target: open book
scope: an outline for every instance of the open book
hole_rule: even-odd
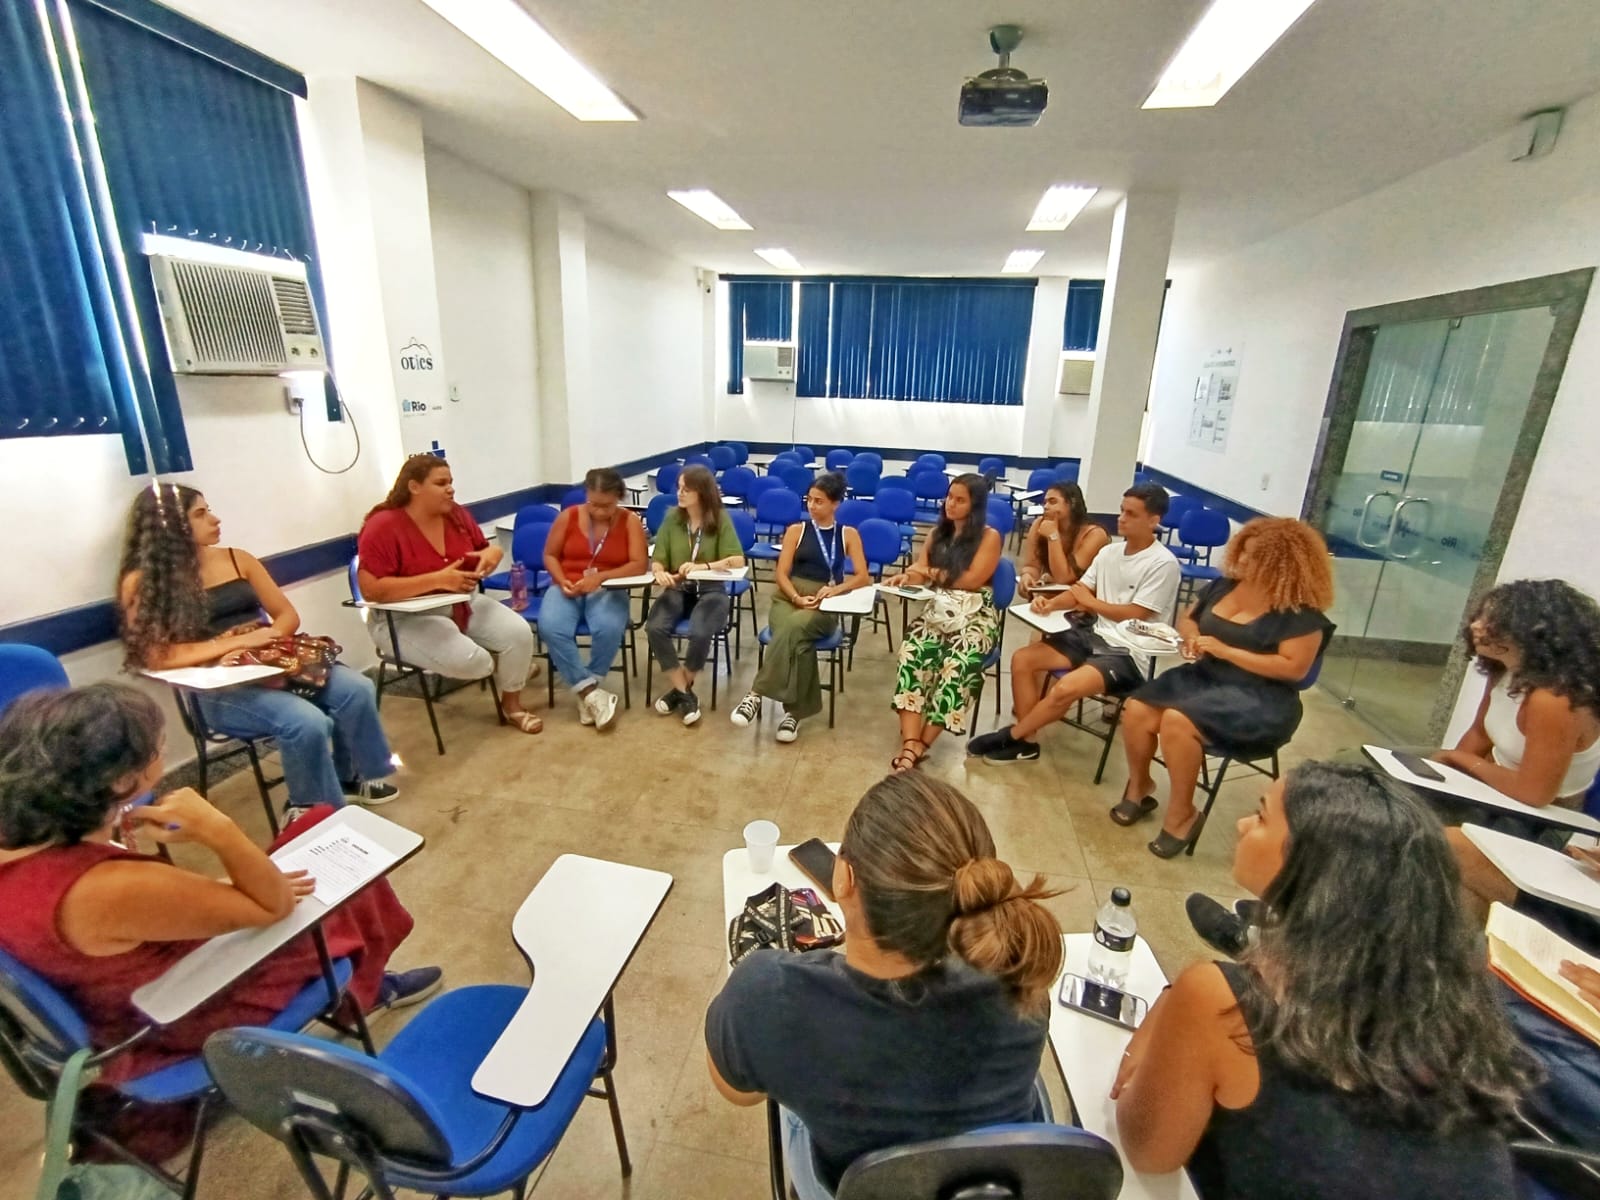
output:
[[[1496,901],[1491,906],[1486,931],[1491,969],[1530,1002],[1600,1045],[1600,1013],[1583,998],[1575,985],[1560,976],[1560,965],[1565,959],[1600,971],[1600,959],[1588,954],[1525,915]]]

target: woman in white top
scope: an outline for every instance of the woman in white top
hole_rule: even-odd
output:
[[[1600,603],[1561,580],[1523,580],[1499,585],[1484,596],[1470,615],[1463,636],[1488,680],[1473,723],[1453,749],[1441,751],[1434,757],[1531,806],[1556,804],[1578,809],[1600,766]],[[1447,832],[1461,864],[1465,888],[1483,902],[1513,903],[1517,894],[1513,885],[1455,828]],[[1486,818],[1479,809],[1470,819],[1523,836],[1560,844],[1567,832],[1511,815]]]

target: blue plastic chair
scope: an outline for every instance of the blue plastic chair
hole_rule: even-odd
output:
[[[871,463],[853,463],[846,468],[844,473],[848,490],[855,497],[869,499],[874,498],[880,485],[880,473]]]
[[[676,503],[676,497],[662,494],[658,494],[651,499],[644,514],[644,523],[648,532],[652,537],[656,535],[665,519],[667,513]]]
[[[781,555],[781,538],[788,527],[802,519],[804,511],[798,496],[787,488],[775,488],[765,492],[756,500],[755,523],[758,536],[769,540],[758,541],[746,551],[746,557],[751,560],[752,575],[760,562],[775,563]]]
[[[675,497],[678,479],[681,473],[682,467],[677,464],[666,464],[659,468],[656,474],[654,484],[657,493]]]
[[[881,476],[878,485],[878,498],[881,499],[882,493],[888,490],[902,490],[915,496],[915,484],[909,475],[901,474]]]
[[[1009,501],[990,497],[986,506],[986,523],[1000,533],[1003,539],[1011,535],[1016,527],[1015,511]]]
[[[779,473],[779,477],[783,480],[787,487],[795,493],[797,497],[803,498],[809,490],[815,478],[814,474],[809,468],[801,466],[783,468]]]
[[[877,517],[876,505],[873,501],[853,498],[842,501],[836,511],[836,520],[840,525],[858,528],[866,520]]]
[[[596,1017],[574,1048],[547,1098],[536,1108],[520,1109],[481,1096],[472,1089],[472,1076],[522,1002],[527,989],[503,985],[479,985],[446,992],[427,1005],[373,1058],[325,1040],[255,1028],[230,1029],[206,1039],[204,1059],[228,1103],[255,1127],[284,1143],[313,1196],[328,1196],[316,1158],[330,1157],[361,1173],[381,1197],[403,1187],[433,1195],[482,1197],[510,1190],[522,1197],[531,1173],[553,1152],[588,1094],[609,1100],[622,1175],[632,1172],[611,1076],[614,1054],[606,1021]],[[604,1090],[590,1092],[597,1079],[604,1081]]]
[[[992,481],[1004,477],[1006,473],[1006,465],[1004,460],[997,456],[987,456],[979,460],[977,472],[984,475]]]
[[[1048,488],[1050,484],[1056,481],[1055,469],[1050,467],[1033,469],[1028,476],[1025,491],[1042,491]]]
[[[897,488],[885,488],[880,491],[875,502],[880,517],[897,524],[902,542],[902,553],[908,553],[916,531],[913,523],[917,515],[917,502],[914,493]]]
[[[805,466],[816,460],[816,456],[814,451],[810,446],[800,445],[793,446],[792,452],[797,458],[799,465]]]
[[[835,696],[843,690],[843,656],[842,651],[846,644],[845,624],[842,618],[831,633],[813,644],[820,665],[827,668],[821,688],[829,696],[828,715],[828,727],[833,729],[835,717]],[[771,642],[773,635],[770,626],[762,626],[758,636],[758,672],[764,659],[764,648]],[[852,624],[858,626],[861,618],[853,617]]]
[[[555,505],[547,504],[535,504],[520,507],[514,517],[514,528],[527,523],[553,523],[560,511]]]
[[[35,690],[65,690],[71,685],[63,667],[53,654],[39,647],[23,643],[0,643],[0,714],[4,713],[17,698]]]
[[[24,1095],[46,1104],[52,1100],[62,1070],[75,1052],[92,1047],[88,1026],[66,997],[43,977],[4,951],[0,951],[0,1058]],[[132,1105],[161,1105],[192,1101],[198,1104],[188,1165],[181,1180],[132,1155],[79,1108],[77,1134],[129,1160],[186,1199],[195,1196],[203,1156],[208,1109],[216,1100],[215,1086],[198,1054],[121,1083],[101,1084]],[[345,992],[353,969],[348,958],[330,960],[331,973],[308,983],[270,1023],[270,1030],[294,1031],[344,1006]],[[133,1042],[125,1040],[117,1046],[99,1049],[88,1061],[92,1067],[108,1062]],[[359,1010],[350,1005],[356,1024],[343,1030],[361,1038],[370,1052],[371,1042]]]
[[[794,452],[783,452],[773,458],[767,465],[767,475],[780,475],[785,468],[801,467],[806,464]]]
[[[552,523],[540,521],[520,524],[513,532],[510,564],[520,563],[525,567],[530,597],[540,594],[549,586],[550,578],[543,568],[545,549]],[[489,590],[510,591],[510,566],[505,570],[488,576],[482,582],[482,589]]]
[[[727,445],[718,445],[712,447],[709,452],[712,465],[717,472],[725,471],[738,465],[738,457],[736,451]]]
[[[943,472],[947,465],[945,457],[941,454],[933,452],[924,452],[917,460],[917,467],[925,466]]]
[[[1179,608],[1196,593],[1199,584],[1221,578],[1221,568],[1210,564],[1212,551],[1226,545],[1231,535],[1231,523],[1225,514],[1202,506],[1191,510],[1183,518],[1179,526],[1178,538],[1182,548],[1189,551],[1189,561],[1180,562],[1181,574],[1178,601]]]
[[[748,445],[742,442],[731,441],[723,443],[735,451],[736,459],[736,465],[744,465],[748,463],[749,459],[749,450]]]
[[[751,491],[759,478],[754,471],[747,467],[737,466],[723,472],[719,480],[719,488],[725,500],[729,497],[738,497],[741,501],[748,502],[751,496]]]
[[[872,451],[864,451],[856,453],[852,464],[871,464],[881,475],[883,466],[882,456]]]
[[[919,516],[922,521],[929,523],[939,520],[944,499],[948,492],[950,480],[941,470],[917,470],[912,476]]]
[[[835,448],[827,453],[824,461],[826,469],[833,471],[842,471],[852,463],[855,457],[852,451],[842,448]]]
[[[575,507],[586,502],[587,496],[587,488],[582,485],[577,485],[568,490],[563,497],[561,505],[563,509]]]
[[[766,475],[756,475],[752,481],[748,484],[744,493],[745,507],[753,509],[760,496],[766,491],[772,489],[788,490],[780,476],[768,474]]]
[[[1167,542],[1172,543],[1178,534],[1184,516],[1202,506],[1199,501],[1192,496],[1182,495],[1169,496],[1168,510],[1162,519],[1161,532]],[[1175,555],[1181,559],[1193,560],[1195,551],[1189,547],[1174,545],[1170,547]]]
[[[1015,597],[1017,576],[1015,563],[1003,556],[998,563],[990,584],[994,595],[994,603],[1000,617],[999,630],[994,647],[984,660],[981,669],[978,688],[975,693],[969,715],[967,736],[969,740],[973,736],[976,714],[980,706],[986,680],[992,677],[994,682],[995,712],[998,717],[1000,709],[1001,677],[1001,664],[1003,660],[1003,647],[1009,609]]]
[[[869,573],[876,579],[881,579],[888,569],[896,564],[904,557],[906,548],[898,526],[893,522],[880,516],[869,516],[854,524],[860,537]],[[895,649],[890,622],[887,618],[887,607],[891,597],[880,594],[870,619],[874,627],[883,626],[889,651],[892,655]],[[907,602],[901,597],[903,613]],[[877,605],[883,605],[884,611],[880,612]],[[842,515],[844,508],[842,504],[839,509]]]
[[[703,466],[714,472],[717,468],[716,464],[710,455],[703,453],[696,453],[685,457],[682,464],[685,468],[689,466],[698,465]]]

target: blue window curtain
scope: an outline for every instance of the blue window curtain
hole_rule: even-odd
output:
[[[174,380],[168,365],[153,282],[142,247],[143,233],[152,232],[306,262],[309,286],[321,312],[325,310],[292,95],[88,0],[73,0],[70,6],[94,127],[146,355],[150,395],[142,406],[147,437],[157,472],[193,469]]]
[[[1035,286],[1035,281],[886,279],[842,279],[831,282],[828,326],[829,360],[825,382],[808,373],[801,395],[1009,405],[1021,405]],[[802,293],[801,364],[811,355],[820,320],[808,312],[810,291]],[[822,283],[806,283],[803,288],[820,288]]]
[[[1069,283],[1062,347],[1064,351],[1092,352],[1096,350],[1105,281],[1073,279]]]
[[[58,72],[49,34],[31,4],[0,4],[0,100],[0,156],[7,174],[0,192],[0,437],[88,434],[121,435],[130,473],[144,473],[147,464],[137,421],[132,383],[88,185],[78,164],[65,103],[65,84]]]
[[[823,281],[805,281],[800,284],[796,384],[796,395],[810,397],[825,397],[828,393],[831,302],[832,285]]]
[[[793,328],[793,283],[792,279],[746,278],[723,276],[729,283],[729,370],[728,391],[733,394],[743,394],[743,345],[745,341],[790,340]]]

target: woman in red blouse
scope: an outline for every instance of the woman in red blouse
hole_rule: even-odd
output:
[[[493,672],[507,722],[526,733],[540,733],[542,719],[523,708],[521,693],[529,678],[534,648],[533,634],[523,618],[477,590],[478,582],[501,562],[502,552],[490,544],[470,514],[455,501],[451,469],[443,459],[428,453],[408,457],[387,497],[367,515],[358,538],[359,584],[364,599],[384,604],[439,592],[459,593],[462,600],[449,609],[395,615],[395,630],[402,644],[406,662],[451,678],[480,679]],[[370,622],[372,636],[390,653],[388,622]]]

